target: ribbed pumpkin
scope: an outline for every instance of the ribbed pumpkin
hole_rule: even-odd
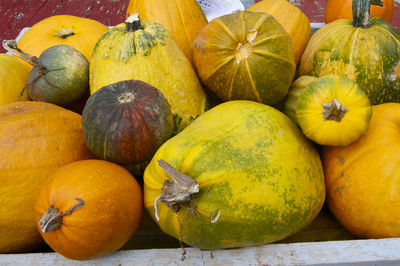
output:
[[[291,114],[295,113],[297,122],[305,135],[310,139],[321,145],[342,146],[348,145],[358,139],[367,132],[371,115],[371,106],[367,96],[364,91],[359,88],[357,84],[348,78],[333,74],[314,79],[299,92],[299,87],[292,88],[298,92],[291,93],[285,103],[286,113],[289,108]],[[296,100],[290,98],[298,97]],[[307,76],[305,80],[310,80]]]
[[[94,45],[104,32],[108,31],[108,27],[97,21],[91,19],[69,15],[55,15],[42,20],[35,24],[29,29],[24,34],[18,42],[19,48],[28,53],[37,57],[46,49],[52,46],[63,44],[72,46],[84,54],[88,61],[90,61],[91,56]],[[25,61],[24,63],[31,68]]]
[[[26,84],[29,73],[29,69],[24,65],[15,57],[5,54],[0,54],[0,105],[6,104],[19,101],[24,101],[28,100],[28,94],[26,90],[21,96],[21,93]]]
[[[135,164],[150,160],[158,148],[171,136],[173,129],[173,119],[169,103],[158,89],[142,81],[134,80],[127,80],[108,85],[97,91],[89,97],[82,114],[82,124],[85,141],[90,150],[100,158],[121,164]]]
[[[352,6],[353,0],[327,0],[324,11],[324,17],[325,23],[329,23],[335,20],[340,19],[352,19],[353,17],[352,10]],[[383,6],[372,4],[371,7],[371,17],[380,17],[384,19],[389,22],[391,22],[394,10],[394,0],[379,0],[383,2]]]
[[[309,40],[311,31],[311,25],[309,20],[307,16],[298,8],[292,4],[287,0],[264,0],[250,6],[246,11],[259,12],[263,12],[271,14],[284,28],[289,34],[292,40],[293,49],[294,57],[296,64],[298,64],[306,46]]]
[[[194,71],[189,61],[164,27],[160,24],[132,17],[126,22],[118,25],[106,32],[98,41],[94,49],[90,66],[90,89],[92,94],[99,89],[104,86],[124,80],[134,79],[141,80],[159,89],[169,102],[174,118],[175,128],[174,132],[180,131],[207,108],[206,96]]]
[[[377,17],[373,18],[369,22],[369,0],[354,0],[357,5],[353,4],[355,16],[353,20],[338,20],[326,25],[316,32],[311,38],[302,57],[299,70],[299,75],[323,76],[329,74],[337,74],[345,76],[355,81],[367,94],[372,104],[377,104],[385,102],[395,102],[400,101],[400,70],[399,59],[400,51],[399,47],[400,37],[400,33],[389,24],[386,20]]]
[[[377,238],[400,237],[400,146],[398,141],[400,137],[400,104],[394,103],[386,103],[372,107],[372,116],[367,134],[352,144],[345,147],[326,147],[323,152],[323,163],[325,172],[327,193],[327,201],[329,208],[341,224],[356,237],[369,238]]]
[[[202,83],[224,101],[235,100],[250,100],[264,103],[270,105],[277,105],[285,98],[295,73],[295,65],[290,37],[281,25],[270,14],[245,11],[240,11],[235,13],[216,18],[205,26],[194,41],[194,60],[197,71]]]
[[[58,169],[41,188],[35,203],[35,218],[37,227],[46,243],[54,250],[62,255],[71,259],[82,260],[103,256],[120,248],[129,240],[140,225],[143,209],[143,198],[140,186],[131,174],[119,165],[100,160],[82,160],[65,165]]]
[[[263,104],[251,101],[230,101],[219,105],[206,112],[181,132],[161,146],[146,169],[144,175],[144,186],[145,206],[152,217],[156,220],[163,231],[188,244],[203,249],[215,249],[265,244],[282,239],[299,230],[314,219],[322,207],[325,196],[325,186],[320,158],[313,146],[303,135],[293,122],[280,112],[273,108]],[[176,174],[174,170],[170,171],[169,165],[183,174]]]
[[[207,19],[196,0],[167,0],[169,1],[161,0],[130,0],[127,10],[127,18],[135,13],[139,13],[141,19],[157,22],[163,25],[171,34],[173,38],[189,60],[192,62],[192,56],[193,50],[192,46],[195,38],[199,32],[207,23]]]
[[[70,162],[89,158],[92,156],[84,142],[81,126],[81,115],[49,103],[25,101],[0,106],[0,220],[0,253],[24,252],[40,248],[39,244],[42,243],[42,239],[35,226],[34,213],[34,202],[39,192],[41,185],[61,166]]]

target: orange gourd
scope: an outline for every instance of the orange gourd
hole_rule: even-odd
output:
[[[368,132],[356,142],[344,147],[326,147],[323,152],[323,163],[326,182],[327,196],[327,202],[330,209],[341,224],[354,236],[366,238],[377,238],[400,237],[400,142],[400,103],[386,103],[379,105],[373,106],[371,119]]]
[[[110,162],[99,160],[83,160],[60,167],[42,188],[35,204],[35,213],[36,225],[46,243],[55,251],[68,258],[78,260],[83,260],[103,256],[120,248],[128,241],[140,225],[142,214],[143,196],[139,184],[131,174],[121,166]]]

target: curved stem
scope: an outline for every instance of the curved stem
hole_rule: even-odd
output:
[[[384,4],[382,0],[353,0],[352,2],[353,22],[353,26],[355,27],[359,27],[366,28],[370,27],[370,5],[377,5],[383,7]]]
[[[37,57],[35,56],[33,56],[23,51],[17,46],[17,42],[14,40],[3,40],[2,44],[4,49],[11,53],[30,64],[35,67],[37,67],[39,66],[39,62]]]

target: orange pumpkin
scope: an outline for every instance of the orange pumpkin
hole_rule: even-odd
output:
[[[53,250],[70,259],[83,260],[102,256],[121,248],[131,237],[140,225],[143,207],[143,198],[141,188],[133,176],[122,167],[110,162],[99,160],[84,160],[68,164],[58,169],[42,188],[35,204],[35,214],[36,224],[44,240]]]
[[[329,23],[335,20],[340,19],[353,19],[352,4],[353,0],[327,0],[324,13],[325,17],[325,23]],[[371,5],[370,9],[371,13],[370,17],[380,17],[384,19],[389,22],[391,22],[392,17],[394,9],[394,0],[383,0],[383,7],[376,5]]]
[[[368,132],[356,142],[344,147],[326,147],[323,152],[323,161],[326,183],[328,206],[337,219],[349,232],[358,237],[373,238],[400,237],[400,142],[400,103],[387,103],[373,106],[371,119]]]

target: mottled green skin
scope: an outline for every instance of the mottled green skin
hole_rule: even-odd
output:
[[[351,20],[338,20],[328,24],[316,32],[311,38],[303,55],[300,66],[299,75],[323,76],[329,74],[337,74],[346,76],[356,82],[367,94],[372,104],[378,104],[386,102],[400,102],[400,68],[399,64],[400,52],[399,47],[400,33],[387,22],[383,19],[375,17],[371,19],[370,26],[366,28],[354,27]]]
[[[146,169],[144,175],[144,191],[145,205],[150,214],[155,217],[154,202],[161,193],[162,184],[168,177],[157,164],[157,160],[163,159],[182,172],[199,182],[200,191],[193,198],[193,213],[185,206],[176,214],[162,202],[158,202],[159,225],[162,230],[188,244],[203,249],[215,249],[259,245],[273,242],[284,238],[296,232],[313,220],[322,207],[325,197],[325,186],[322,168],[319,156],[313,146],[301,133],[294,123],[282,113],[266,105],[250,101],[231,101],[217,106],[202,115],[180,133],[161,146]],[[219,209],[220,217],[215,223],[211,223],[210,217]]]
[[[44,76],[40,76],[38,69],[34,66],[29,75],[27,82],[28,86],[27,86],[30,99],[37,101],[42,101],[52,103],[61,106],[65,106],[75,102],[82,98],[89,88],[89,63],[85,56],[80,52],[71,46],[67,45],[56,45],[45,50],[39,57],[39,64],[42,68],[45,65]]]

